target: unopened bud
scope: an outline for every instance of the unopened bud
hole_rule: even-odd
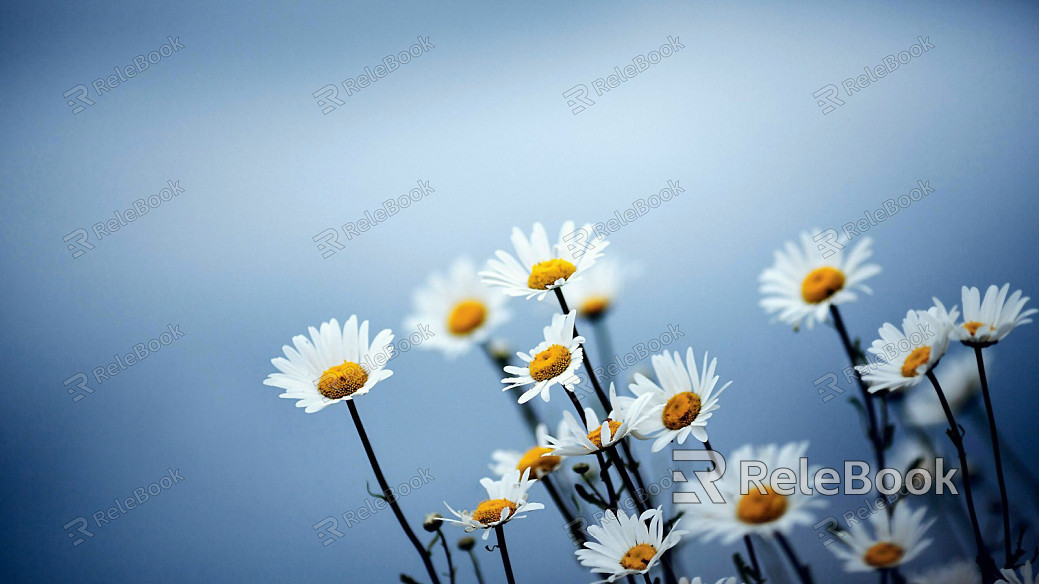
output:
[[[589,464],[581,462],[583,463],[578,463],[573,466],[573,471],[578,474],[583,475],[589,472],[590,468]]]
[[[442,516],[438,513],[432,513],[427,515],[426,514],[423,524],[423,528],[428,532],[436,532],[440,528],[440,524],[442,520]]]
[[[474,548],[476,542],[473,537],[463,537],[458,540],[457,545],[458,549],[465,551],[469,551]]]

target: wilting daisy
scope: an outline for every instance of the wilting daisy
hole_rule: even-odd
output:
[[[934,371],[954,414],[958,412],[970,403],[980,393],[981,383],[975,357],[971,353],[961,353],[952,357],[946,356],[941,366]],[[909,392],[902,406],[908,421],[916,426],[928,426],[943,425],[948,422],[936,393],[930,388],[918,388]],[[985,363],[991,364],[991,353],[989,353]]]
[[[279,397],[298,400],[295,407],[304,407],[306,413],[316,412],[332,404],[366,394],[380,381],[391,376],[393,371],[384,368],[393,351],[393,335],[390,329],[382,329],[369,344],[369,321],[363,321],[359,327],[356,315],[352,315],[341,329],[336,319],[321,324],[319,328],[309,327],[310,339],[302,335],[293,336],[293,347],[283,346],[284,357],[273,358],[272,363],[281,373],[271,373],[263,383],[286,390]]]
[[[751,483],[746,494],[741,494],[739,472],[741,461],[759,461],[765,465],[764,474],[779,468],[791,469],[795,477],[794,481],[797,485],[801,480],[810,481],[817,469],[810,467],[808,477],[799,479],[799,460],[805,456],[808,442],[788,443],[781,447],[773,444],[762,447],[742,446],[726,459],[726,472],[714,484],[722,498],[722,502],[712,502],[700,486],[698,490],[699,504],[680,504],[690,518],[691,530],[703,536],[706,542],[719,537],[724,545],[734,542],[746,535],[755,534],[768,537],[775,533],[788,534],[795,526],[812,524],[814,520],[811,510],[825,505],[816,495],[805,494],[795,487],[792,494],[784,495],[777,491],[790,487],[788,481],[771,481],[771,477],[762,479],[762,489]],[[778,488],[776,483],[781,483],[784,488]]]
[[[640,434],[657,437],[651,450],[656,453],[673,441],[683,444],[690,435],[702,442],[707,442],[708,436],[706,430],[707,421],[718,408],[718,397],[730,385],[730,381],[714,392],[720,376],[715,375],[717,359],[708,360],[708,354],[704,352],[702,368],[698,371],[692,347],[687,349],[685,366],[677,350],[673,355],[667,350],[661,355],[654,355],[651,360],[659,385],[640,373],[636,374],[629,388],[636,396],[650,395],[652,405],[661,406],[659,415],[647,419],[636,428]]]
[[[582,565],[590,568],[593,573],[608,575],[606,579],[598,582],[613,582],[626,576],[647,573],[658,563],[665,552],[679,543],[681,536],[686,532],[672,528],[665,538],[662,509],[658,508],[645,511],[641,516],[627,515],[622,511],[607,510],[601,524],[588,527],[588,534],[598,541],[587,541],[584,548],[575,552]]]
[[[951,564],[935,567],[917,576],[910,577],[908,581],[914,584],[981,584],[981,576],[976,562],[967,560],[958,560]]]
[[[878,265],[865,263],[872,255],[870,238],[864,238],[844,257],[843,246],[839,248],[832,244],[814,241],[809,232],[800,232],[800,246],[793,242],[786,242],[784,250],[776,250],[774,264],[759,276],[761,298],[760,305],[770,314],[777,313],[774,318],[798,328],[804,321],[811,330],[816,321],[826,322],[830,306],[857,300],[856,290],[868,293],[873,291],[863,282],[882,271]]]
[[[864,381],[870,386],[869,392],[877,392],[883,390],[900,390],[917,385],[937,363],[947,349],[953,321],[957,314],[956,307],[947,312],[939,300],[934,298],[936,305],[926,311],[910,310],[902,322],[902,330],[887,322],[878,331],[880,338],[873,341],[869,351],[878,359],[874,363],[856,366]]]
[[[421,326],[426,326],[431,334],[428,339],[419,345],[422,349],[434,349],[442,351],[449,357],[455,357],[468,351],[474,345],[486,341],[493,330],[511,317],[504,307],[507,298],[483,285],[472,262],[465,258],[454,261],[446,276],[439,273],[432,274],[424,286],[416,290],[413,296],[414,313],[405,320],[406,330],[413,330]]]
[[[492,460],[491,469],[497,476],[503,476],[515,470],[522,472],[529,469],[531,479],[539,479],[557,469],[562,464],[564,457],[552,453],[552,448],[549,441],[550,437],[545,424],[538,424],[535,432],[537,445],[524,452],[509,450],[496,450],[491,454]],[[565,424],[560,422],[557,435],[564,433]]]
[[[1003,579],[997,580],[995,584],[1039,584],[1039,574],[1033,574],[1033,567],[1030,560],[1020,569],[1020,578],[1014,570],[1006,569],[1000,569]]]
[[[886,513],[876,512],[868,519],[873,529],[873,535],[869,534],[862,523],[853,523],[849,530],[841,534],[840,541],[848,547],[832,546],[828,549],[845,561],[845,572],[863,572],[897,567],[911,561],[932,543],[932,539],[924,539],[924,535],[933,523],[935,519],[925,520],[926,508],[910,511],[908,503],[904,502],[896,506],[890,519]]]
[[[511,238],[517,258],[503,250],[496,251],[496,259],[488,260],[488,269],[479,273],[485,284],[502,288],[505,293],[511,296],[524,296],[528,299],[536,296],[539,301],[544,299],[549,291],[580,279],[584,274],[602,255],[609,242],[595,235],[590,223],[576,229],[574,221],[567,221],[562,226],[558,241],[555,245],[550,245],[544,226],[540,223],[535,223],[529,240],[518,227],[514,227]]]
[[[618,296],[625,281],[633,276],[634,272],[628,264],[622,264],[617,258],[609,257],[598,261],[595,270],[590,271],[581,279],[575,281],[567,286],[566,295],[569,305],[577,310],[581,316],[593,320],[603,317],[613,305]]]
[[[584,337],[574,335],[575,310],[565,315],[555,314],[550,325],[543,328],[544,340],[528,354],[520,352],[516,353],[526,365],[521,367],[509,365],[504,367],[505,372],[515,376],[502,379],[502,383],[508,384],[502,391],[529,384],[534,384],[519,397],[519,403],[525,403],[539,394],[546,403],[551,399],[549,391],[557,382],[570,392],[580,380],[575,371],[582,365],[584,353],[581,347]]]
[[[443,518],[444,521],[462,525],[467,533],[479,529],[486,529],[482,539],[487,539],[492,528],[517,518],[525,518],[524,512],[545,509],[543,504],[528,502],[527,490],[536,482],[529,479],[529,469],[521,474],[517,469],[504,475],[497,481],[484,477],[480,482],[488,494],[488,499],[480,502],[474,511],[456,511],[444,502],[447,507],[458,519]]]
[[[982,300],[979,290],[973,287],[969,288],[965,286],[962,289],[963,323],[955,329],[955,334],[960,341],[968,345],[987,346],[996,343],[1008,335],[1016,326],[1033,322],[1029,317],[1039,311],[1035,308],[1023,310],[1030,297],[1022,297],[1022,290],[1017,290],[1008,298],[1009,282],[999,289],[995,285],[989,286]]]
[[[547,442],[555,455],[573,456],[595,454],[619,442],[629,435],[635,434],[634,429],[644,423],[647,418],[659,415],[660,405],[652,403],[649,395],[626,401],[622,405],[616,394],[615,388],[612,383],[610,387],[611,411],[601,423],[593,408],[585,408],[585,422],[580,424],[568,410],[563,412],[563,432],[557,437],[547,436]]]

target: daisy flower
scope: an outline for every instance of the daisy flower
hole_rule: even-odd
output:
[[[1033,574],[1033,568],[1030,560],[1020,570],[1020,578],[1014,570],[1006,569],[999,570],[1004,578],[999,580],[994,584],[1039,584],[1039,574]]]
[[[962,286],[963,323],[954,330],[961,343],[972,346],[986,346],[994,344],[1006,337],[1016,326],[1033,322],[1029,317],[1039,311],[1035,308],[1023,310],[1030,297],[1022,297],[1022,290],[1016,290],[1008,300],[1009,282],[999,289],[995,285],[989,286],[982,300],[979,290],[973,287]]]
[[[444,518],[443,521],[462,525],[467,533],[480,529],[486,530],[482,538],[486,540],[492,528],[517,518],[525,518],[524,512],[545,509],[543,504],[528,502],[527,490],[536,482],[529,479],[530,470],[525,471],[521,474],[517,469],[506,474],[496,481],[489,478],[483,478],[480,482],[487,492],[488,499],[480,502],[474,511],[455,511],[445,501],[445,505],[457,519]]]
[[[951,564],[936,567],[922,574],[908,578],[912,584],[981,584],[981,576],[976,563],[968,560],[959,560]]]
[[[958,412],[968,405],[980,392],[981,384],[979,372],[975,358],[971,353],[961,353],[952,357],[946,357],[941,367],[935,370],[935,374],[954,413]],[[903,404],[904,412],[909,422],[918,426],[930,426],[943,425],[948,422],[935,391],[920,389],[909,392]],[[986,365],[991,364],[991,353],[988,354]]]
[[[659,415],[660,405],[651,403],[650,396],[645,396],[629,401],[622,405],[616,394],[615,387],[611,383],[610,392],[611,410],[605,419],[600,422],[593,408],[585,408],[585,419],[583,424],[578,422],[568,410],[563,412],[563,432],[557,437],[548,436],[547,441],[552,450],[552,454],[567,456],[589,455],[602,451],[619,442],[629,435],[635,435],[634,429],[650,417]]]
[[[796,481],[811,480],[818,468],[810,468],[808,478],[799,479],[799,460],[805,456],[808,442],[788,443],[782,447],[773,444],[762,447],[742,446],[726,459],[727,471],[714,484],[724,500],[717,503],[712,502],[703,491],[698,496],[701,502],[680,504],[690,518],[693,532],[703,536],[705,542],[719,537],[723,544],[731,544],[746,535],[756,534],[767,538],[776,532],[787,534],[800,525],[810,525],[815,521],[811,509],[825,505],[817,496],[806,494],[795,488],[791,494],[784,495],[777,491],[789,488],[789,482],[772,480],[772,470],[783,468],[792,470]],[[762,479],[763,488],[750,484],[746,495],[740,492],[739,470],[741,461],[761,461],[770,477]],[[784,487],[776,487],[780,481]]]
[[[672,528],[665,538],[664,533],[663,516],[661,508],[647,510],[639,516],[633,515],[629,516],[622,511],[607,510],[601,524],[588,527],[588,534],[596,540],[585,542],[585,547],[575,552],[581,564],[591,569],[592,573],[607,575],[606,579],[598,582],[612,582],[630,575],[647,573],[658,563],[665,552],[679,543],[681,536],[686,532]]]
[[[871,295],[872,290],[864,284],[865,280],[880,273],[881,269],[878,265],[865,263],[872,255],[870,237],[863,238],[850,252],[846,258],[842,249],[831,249],[832,255],[825,257],[820,252],[824,244],[816,243],[808,232],[800,232],[800,246],[791,241],[786,242],[784,250],[776,250],[774,264],[759,275],[761,299],[760,304],[769,314],[777,313],[772,322],[778,320],[799,328],[804,321],[809,329],[813,328],[816,321],[826,322],[829,317],[830,306],[857,300],[857,290]]]
[[[502,288],[505,293],[511,296],[524,296],[528,299],[535,297],[540,301],[552,290],[578,280],[602,255],[609,242],[601,238],[592,239],[594,231],[589,223],[576,230],[574,221],[566,221],[561,228],[558,243],[550,245],[544,226],[540,223],[535,223],[529,240],[518,227],[514,227],[511,238],[517,258],[505,251],[499,249],[495,254],[497,258],[488,260],[488,269],[479,273],[485,284]]]
[[[938,299],[934,299],[936,305],[926,311],[910,310],[902,322],[902,330],[887,322],[878,331],[880,338],[873,341],[869,351],[879,360],[875,363],[855,366],[864,381],[870,385],[869,391],[873,393],[883,390],[899,390],[916,386],[937,363],[947,349],[953,323],[958,313],[955,307],[948,312]]]
[[[894,508],[890,521],[886,513],[877,512],[870,517],[869,522],[872,526],[874,534],[869,536],[863,523],[853,523],[849,530],[841,533],[841,541],[848,547],[834,546],[829,548],[837,556],[845,561],[845,571],[852,573],[894,568],[910,562],[932,543],[932,539],[924,539],[925,534],[935,520],[924,520],[925,507],[911,512],[908,503],[904,502]]]
[[[414,313],[405,320],[406,330],[413,330],[422,325],[427,327],[431,334],[430,338],[419,346],[424,349],[440,349],[449,359],[468,352],[473,345],[485,342],[493,330],[510,319],[510,315],[505,309],[506,297],[489,289],[482,284],[473,263],[462,257],[453,263],[446,275],[435,273],[430,275],[425,285],[414,292],[413,297]]]
[[[516,353],[526,365],[521,367],[510,365],[504,367],[505,372],[514,376],[502,379],[502,383],[508,384],[503,391],[530,384],[534,385],[520,396],[519,403],[525,403],[539,394],[546,403],[551,399],[549,391],[557,382],[570,392],[580,380],[575,371],[582,365],[584,352],[581,346],[584,341],[584,337],[574,335],[576,312],[572,311],[566,315],[558,314],[554,315],[551,324],[543,329],[544,340],[528,354],[520,352]]]
[[[539,479],[557,469],[562,463],[564,457],[552,454],[552,448],[549,441],[550,437],[545,424],[538,424],[535,432],[537,445],[524,452],[509,450],[495,450],[492,454],[492,463],[490,467],[493,473],[500,477],[515,470],[522,472],[530,469],[531,479]],[[558,434],[560,435],[564,432],[565,424],[561,422],[558,429]]]
[[[637,429],[640,434],[647,436],[656,436],[651,452],[657,452],[673,441],[683,444],[690,435],[701,442],[707,442],[708,436],[705,428],[714,411],[718,409],[718,397],[732,382],[727,382],[715,392],[719,377],[715,373],[717,359],[708,360],[708,354],[704,352],[702,368],[698,371],[692,347],[687,349],[685,366],[677,350],[673,355],[667,350],[661,355],[654,355],[651,360],[655,375],[660,381],[659,385],[650,380],[644,374],[637,373],[628,388],[637,396],[650,395],[651,404],[661,407],[659,415],[645,420]]]
[[[383,329],[369,342],[369,321],[363,321],[359,327],[356,315],[352,315],[341,329],[336,319],[321,324],[319,328],[309,327],[310,339],[303,335],[294,336],[292,340],[294,347],[283,346],[284,357],[275,357],[271,362],[281,373],[271,373],[262,383],[286,390],[278,397],[297,400],[296,407],[304,407],[306,413],[316,412],[330,405],[368,393],[378,382],[390,377],[393,371],[383,368],[392,356],[393,346],[393,335],[390,329]]]
[[[567,286],[567,296],[570,306],[575,307],[581,316],[593,320],[602,318],[612,307],[621,290],[623,283],[628,279],[634,277],[634,271],[626,264],[622,264],[618,259],[610,257],[597,262],[597,267],[581,279],[575,281]]]

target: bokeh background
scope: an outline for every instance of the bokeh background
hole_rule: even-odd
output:
[[[1033,3],[739,3],[390,3],[379,5],[297,2],[287,6],[186,2],[156,4],[5,2],[0,10],[0,69],[4,88],[2,297],[2,570],[5,581],[312,581],[395,582],[401,570],[421,578],[422,568],[387,509],[323,547],[313,525],[363,505],[371,471],[343,406],[307,416],[262,383],[282,345],[309,325],[354,314],[400,332],[414,286],[461,254],[481,262],[507,244],[510,228],[543,221],[553,233],[564,219],[599,222],[677,179],[687,192],[611,236],[609,253],[641,267],[609,322],[618,350],[657,336],[672,322],[688,333],[682,343],[717,355],[722,378],[735,380],[711,426],[712,443],[725,453],[742,444],[810,440],[813,463],[831,465],[870,455],[845,396],[823,403],[812,380],[846,365],[837,337],[829,327],[797,333],[770,321],[758,306],[757,277],[782,242],[813,226],[839,227],[928,179],[935,192],[870,230],[882,274],[871,281],[876,293],[844,309],[852,334],[871,340],[878,326],[938,298],[959,305],[959,286],[1008,282],[1036,295],[1038,9]],[[392,484],[427,468],[435,480],[401,500],[416,528],[425,512],[476,504],[492,448],[526,448],[528,437],[489,363],[478,352],[449,363],[436,353],[412,351],[393,360],[395,376],[357,403]],[[1039,328],[1031,324],[1000,344],[990,377],[1002,436],[1034,463],[1035,370]],[[509,527],[510,547],[520,581],[592,581],[573,560],[562,522],[551,507]],[[436,192],[323,259],[312,237],[408,191],[418,179],[428,180]],[[161,190],[171,179],[186,191],[74,259],[61,238]],[[686,47],[572,115],[562,94],[658,47],[672,34]],[[422,34],[436,47],[323,115],[313,94],[413,45]],[[73,403],[63,383],[160,334],[175,323],[186,335]],[[917,43],[918,34],[935,46],[824,115],[812,94]],[[73,114],[62,93],[100,77],[167,42],[179,36],[182,49]],[[64,527],[159,479],[176,468],[185,479],[74,546]],[[524,351],[534,345],[554,306],[514,300],[505,338]],[[688,545],[683,570],[713,580],[732,572],[731,546]],[[804,527],[792,539],[823,581],[873,581],[844,577],[816,531]],[[906,571],[912,574],[962,552],[946,534]],[[862,497],[831,497],[827,512],[836,515],[863,505]],[[503,581],[497,554],[479,553],[489,581]],[[1014,483],[1019,519],[1036,518],[1023,501],[1028,485]],[[543,411],[554,418],[567,403],[555,400]],[[655,459],[652,471],[663,477],[668,461]],[[474,580],[458,557],[463,582]]]

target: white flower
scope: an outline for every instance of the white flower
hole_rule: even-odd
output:
[[[940,367],[935,369],[935,374],[953,412],[956,413],[965,407],[979,394],[981,387],[980,378],[975,356],[967,351],[951,357],[946,355]],[[909,392],[904,402],[904,411],[909,422],[918,426],[931,426],[948,424],[945,413],[935,392],[930,388],[919,387]],[[990,351],[985,359],[987,369],[992,361],[992,354]]]
[[[769,314],[778,313],[774,318],[797,328],[805,321],[809,329],[813,328],[816,321],[827,322],[830,306],[857,300],[856,291],[873,293],[863,282],[882,271],[878,265],[865,263],[872,255],[870,238],[865,237],[844,257],[843,247],[814,241],[809,232],[800,232],[800,246],[791,241],[786,242],[784,250],[776,250],[774,265],[763,271],[759,277],[761,298],[760,304]],[[818,228],[813,233],[821,233]]]
[[[538,424],[536,428],[536,445],[525,452],[521,452],[510,450],[496,450],[491,454],[492,459],[491,470],[498,476],[502,476],[515,470],[524,471],[530,469],[532,479],[539,479],[555,470],[562,464],[564,457],[552,454],[552,448],[549,442],[550,438],[545,424]],[[565,424],[560,422],[557,435],[564,433]]]
[[[935,567],[920,575],[908,578],[911,584],[981,584],[981,577],[976,562],[967,560],[958,560],[951,564]]]
[[[904,501],[895,507],[889,522],[887,512],[875,512],[869,519],[874,535],[868,534],[863,524],[857,522],[850,525],[850,530],[842,533],[840,541],[848,547],[834,546],[829,548],[836,555],[845,561],[845,572],[863,572],[881,569],[889,569],[910,562],[932,543],[932,539],[924,539],[924,534],[936,520],[923,520],[927,508],[921,508],[914,512],[910,510],[908,503]]]
[[[877,392],[883,390],[900,390],[917,385],[942,357],[947,349],[953,321],[958,313],[955,307],[949,313],[938,299],[934,299],[936,305],[926,311],[910,310],[902,322],[902,330],[887,322],[878,331],[880,338],[874,341],[868,351],[878,359],[875,363],[856,366],[864,381],[870,385],[869,392]]]
[[[443,521],[462,525],[467,533],[479,529],[486,529],[482,539],[487,539],[490,529],[517,518],[524,518],[523,512],[545,509],[542,504],[528,502],[527,490],[536,482],[529,479],[529,470],[521,474],[517,469],[501,477],[498,481],[483,477],[480,482],[488,494],[488,499],[481,502],[474,511],[456,511],[444,502],[447,507],[458,519],[443,518]]]
[[[651,359],[655,374],[659,381],[658,385],[640,373],[636,374],[629,388],[636,396],[651,396],[651,404],[660,406],[659,416],[648,418],[635,429],[639,434],[649,437],[656,436],[651,452],[658,452],[673,440],[683,445],[690,434],[702,443],[708,440],[706,429],[707,422],[718,408],[718,397],[732,382],[726,382],[715,394],[714,390],[720,378],[715,373],[717,359],[712,359],[708,364],[708,353],[704,352],[702,368],[698,371],[692,347],[687,349],[685,366],[677,350],[673,355],[667,350],[661,355],[654,355]]]
[[[554,315],[551,324],[543,329],[544,340],[528,354],[520,352],[516,353],[526,365],[522,367],[509,365],[504,367],[505,372],[515,376],[502,379],[502,383],[508,384],[502,391],[529,384],[534,384],[519,397],[519,403],[525,403],[539,394],[546,403],[551,399],[549,391],[557,382],[570,392],[580,380],[575,371],[582,365],[584,353],[581,347],[584,337],[574,335],[574,323],[577,313],[572,311],[566,315],[558,314]]]
[[[613,582],[628,575],[645,574],[655,566],[666,551],[678,544],[685,531],[674,529],[665,537],[661,508],[646,510],[641,516],[627,515],[622,511],[607,510],[601,525],[593,525],[588,528],[589,535],[596,540],[585,542],[584,548],[575,552],[582,565],[591,569],[592,573],[608,575],[606,579],[598,582]]]
[[[566,221],[561,228],[558,243],[550,246],[544,226],[540,223],[535,223],[529,240],[518,227],[514,227],[511,238],[518,260],[506,251],[498,250],[495,254],[497,258],[488,260],[488,270],[480,272],[483,282],[491,286],[501,287],[505,293],[511,296],[524,296],[528,299],[536,296],[539,301],[544,299],[549,291],[580,279],[583,275],[602,255],[609,242],[595,235],[591,225],[587,224],[578,229],[572,221]]]
[[[595,270],[590,271],[580,279],[568,284],[566,291],[566,297],[570,306],[576,309],[581,316],[590,319],[600,318],[608,312],[616,300],[625,281],[634,277],[636,271],[616,258],[612,257],[607,257],[598,262]]]
[[[473,345],[485,342],[493,330],[510,319],[510,315],[504,306],[508,298],[482,285],[472,261],[462,258],[454,262],[445,276],[439,273],[431,274],[424,286],[416,290],[413,295],[414,313],[405,320],[405,330],[412,330],[425,326],[430,333],[429,338],[418,346],[424,349],[434,349],[442,351],[449,359],[468,352]]]
[[[283,346],[284,357],[273,358],[272,363],[281,373],[271,373],[262,383],[286,390],[279,397],[298,400],[295,407],[304,407],[306,413],[316,412],[332,404],[366,394],[380,381],[390,377],[393,371],[383,368],[392,356],[393,346],[393,335],[390,329],[379,331],[369,345],[369,321],[363,321],[358,328],[357,315],[352,315],[341,329],[336,319],[321,324],[319,330],[309,326],[310,339],[302,335],[293,336],[293,347]]]
[[[1008,300],[1009,282],[1001,288],[992,285],[987,290],[982,301],[978,288],[962,286],[963,324],[955,328],[955,333],[960,341],[969,345],[987,346],[998,342],[1008,335],[1016,326],[1033,322],[1029,317],[1039,311],[1035,308],[1023,310],[1030,297],[1022,297],[1022,290],[1016,290]]]
[[[814,520],[811,510],[825,505],[818,496],[806,494],[796,487],[791,494],[785,495],[776,490],[786,490],[791,485],[785,480],[774,480],[774,474],[761,479],[764,493],[752,482],[746,493],[741,495],[739,473],[741,461],[759,461],[765,465],[765,474],[780,468],[791,469],[795,485],[802,480],[810,481],[818,468],[810,467],[808,478],[799,479],[799,462],[805,455],[809,443],[788,443],[782,447],[772,444],[763,447],[743,446],[727,457],[725,473],[713,483],[724,500],[716,503],[711,501],[702,486],[695,488],[700,502],[695,504],[679,504],[690,518],[691,532],[702,535],[706,542],[719,537],[723,544],[731,544],[746,535],[757,534],[767,538],[776,532],[788,534],[798,525],[811,525]]]
[[[1001,569],[1000,571],[1004,579],[997,580],[994,584],[1039,584],[1039,573],[1033,575],[1033,567],[1030,560],[1020,570],[1020,578],[1013,570],[1005,569]]]
[[[611,382],[610,391],[611,410],[601,424],[593,408],[585,408],[585,417],[584,424],[579,423],[568,410],[563,412],[563,431],[559,437],[548,436],[547,441],[553,454],[568,456],[588,455],[604,450],[617,443],[633,432],[634,428],[644,422],[646,418],[659,415],[660,406],[652,403],[649,395],[628,401],[622,405],[616,394],[614,386]]]
[[[936,463],[937,454],[929,444],[917,436],[911,434],[905,438],[896,442],[888,456],[887,466],[896,470],[904,477],[913,470],[918,469],[925,471],[929,477],[935,477],[937,472]],[[917,473],[912,479],[914,487],[919,491],[924,490],[924,479]],[[929,393],[934,394],[933,390]]]

